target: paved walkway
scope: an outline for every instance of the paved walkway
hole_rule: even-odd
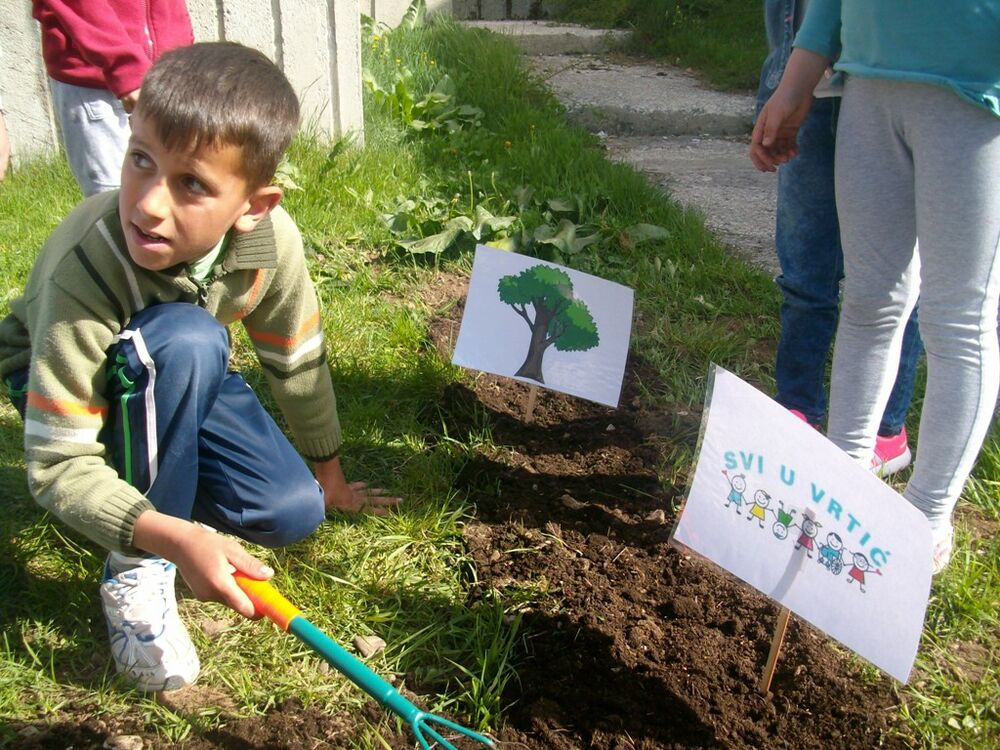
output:
[[[533,69],[545,80],[566,108],[569,118],[603,137],[610,157],[633,165],[674,199],[702,213],[709,227],[751,262],[770,273],[777,273],[773,236],[775,213],[775,175],[756,172],[746,155],[753,114],[753,97],[712,91],[687,72],[668,65],[638,62],[608,52],[607,33],[578,27],[526,21],[469,22],[510,36],[524,48]]]

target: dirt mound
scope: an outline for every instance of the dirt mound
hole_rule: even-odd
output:
[[[663,456],[679,445],[693,446],[699,415],[645,413],[637,384],[655,385],[655,376],[635,357],[629,364],[620,407],[614,410],[547,391],[539,393],[530,424],[524,421],[528,386],[489,375],[476,376],[471,387],[454,387],[442,401],[452,418],[451,435],[471,426],[475,409],[489,411],[494,442],[511,448],[502,459],[481,457],[471,462],[462,477],[478,519],[465,530],[481,586],[513,591],[524,587],[543,592],[543,603],[524,615],[532,653],[518,668],[520,683],[510,687],[509,725],[500,735],[527,748],[784,748],[906,747],[894,731],[895,686],[887,677],[862,677],[858,663],[813,629],[793,619],[768,697],[756,690],[765,663],[778,610],[773,603],[702,560],[668,544],[682,490],[658,475]],[[436,345],[446,354],[462,305],[457,305],[432,327]]]

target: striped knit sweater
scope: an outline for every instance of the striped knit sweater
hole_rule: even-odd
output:
[[[252,342],[275,397],[303,456],[315,460],[327,459],[337,452],[341,438],[333,389],[326,361],[318,299],[307,271],[300,234],[290,217],[279,206],[251,232],[235,234],[217,275],[204,287],[191,279],[183,266],[156,273],[136,266],[128,256],[117,211],[117,190],[87,198],[59,225],[39,253],[23,296],[11,303],[11,313],[0,324],[0,378],[30,364],[25,425],[25,445],[29,487],[39,503],[69,525],[108,549],[135,554],[131,542],[135,519],[153,506],[107,464],[106,452],[98,437],[107,415],[105,358],[107,350],[134,313],[156,303],[187,301],[204,307],[225,325],[241,320]]]

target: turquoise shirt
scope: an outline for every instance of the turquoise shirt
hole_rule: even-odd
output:
[[[947,87],[963,98],[1000,116],[1000,0],[811,0],[804,20],[793,44],[837,61],[834,68],[850,75],[926,83]]]

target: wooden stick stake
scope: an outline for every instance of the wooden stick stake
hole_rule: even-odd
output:
[[[530,424],[533,420],[533,412],[535,407],[538,391],[538,387],[534,385],[529,386],[529,390],[525,407],[524,421]]]
[[[774,675],[779,654],[790,618],[790,610],[782,606],[778,615],[767,661],[759,686],[759,690],[763,695],[767,695]]]

